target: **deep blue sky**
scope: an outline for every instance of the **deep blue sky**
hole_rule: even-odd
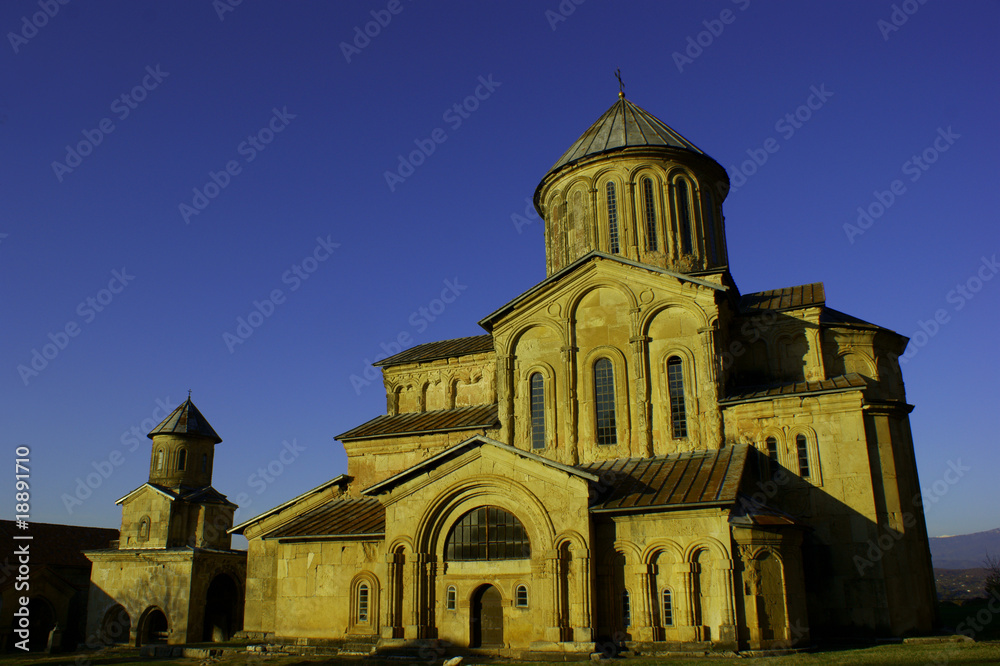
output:
[[[914,13],[891,32],[893,2],[601,2],[556,2],[245,2],[219,17],[218,2],[70,2],[26,29],[40,9],[37,0],[11,0],[0,4],[0,274],[3,279],[0,384],[6,456],[30,446],[33,520],[117,527],[121,514],[113,502],[146,480],[150,444],[122,436],[134,426],[144,433],[192,389],[195,402],[225,441],[217,449],[214,487],[242,502],[241,521],[347,470],[345,454],[332,437],[385,411],[382,385],[351,386],[382,347],[402,334],[417,343],[481,333],[477,320],[545,277],[542,226],[512,224],[548,167],[618,96],[613,71],[620,66],[628,95],[734,172],[766,143],[777,147],[725,204],[731,270],[743,292],[824,281],[828,305],[910,336],[915,354],[904,367],[921,485],[934,500],[926,515],[931,536],[978,531],[1000,526],[997,434],[997,331],[1000,281],[983,261],[999,254],[998,3],[903,2]],[[384,173],[435,133],[442,141],[414,172],[390,189]],[[285,298],[241,345],[224,340],[276,288]],[[849,239],[844,228],[898,181],[892,203],[860,234]],[[304,281],[287,272],[313,254],[319,238],[340,245]],[[432,321],[418,314],[444,290],[446,279],[458,284],[460,296]],[[97,467],[111,474],[69,513],[64,502]],[[286,440],[301,450],[272,482],[254,475],[281,455]],[[374,17],[392,20],[348,57],[342,48]],[[477,90],[481,79],[492,82],[468,117],[445,113]],[[51,342],[64,344],[36,376],[21,371]],[[824,98],[798,127],[782,121],[809,100],[816,89]],[[211,174],[226,185],[211,200],[195,201]],[[280,131],[255,148],[247,140],[270,125]],[[932,336],[914,336],[937,313],[942,318]],[[950,292],[972,279],[970,298]],[[180,204],[204,206],[185,220]],[[933,164],[906,163],[926,151]],[[79,161],[66,150],[83,142]]]

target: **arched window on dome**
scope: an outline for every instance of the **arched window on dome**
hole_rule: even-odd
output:
[[[462,516],[452,528],[446,542],[445,557],[446,561],[470,561],[530,559],[530,544],[528,536],[521,522],[514,515],[502,508],[494,506],[483,506],[472,510]]]
[[[687,438],[684,379],[683,370],[683,361],[677,356],[671,356],[667,362],[667,373],[672,431],[672,437],[676,439]]]
[[[202,454],[201,465],[201,473],[207,473],[208,469],[208,458],[207,454]]]
[[[711,194],[706,193],[703,202],[703,215],[710,261],[713,266],[719,264],[719,255],[717,243],[716,225],[714,211],[714,207]]]
[[[157,453],[156,466],[156,471],[160,473],[163,469],[164,463],[164,452],[161,448]]]
[[[618,254],[620,250],[619,245],[618,220],[616,193],[614,183],[609,181],[606,186],[606,192],[608,216],[609,250],[611,254]]]
[[[179,453],[178,460],[178,464],[177,469],[180,471],[184,471],[186,467],[187,452],[186,449],[181,449]]]
[[[692,219],[690,204],[691,203],[690,186],[689,182],[684,179],[678,179],[675,183],[677,195],[678,218],[680,230],[680,241],[682,254],[690,254],[693,252],[692,229],[691,219]]]
[[[647,250],[656,251],[658,247],[655,202],[653,187],[653,182],[651,178],[647,177],[642,179],[644,207],[646,227],[646,242]]]
[[[610,359],[605,357],[597,360],[594,365],[594,378],[596,425],[596,437],[598,445],[617,445],[617,436],[615,406],[614,370]]]
[[[546,445],[546,439],[544,379],[541,373],[536,372],[531,375],[529,382],[530,388],[530,412],[531,440],[533,449],[544,449]]]

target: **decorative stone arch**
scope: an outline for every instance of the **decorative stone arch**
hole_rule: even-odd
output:
[[[476,384],[484,379],[484,372],[480,369],[471,369],[455,370],[447,375],[447,386],[446,390],[450,408],[454,408],[459,407],[459,394],[461,385],[470,386]]]
[[[684,553],[683,561],[689,563],[693,562],[694,556],[700,551],[705,550],[711,553],[715,559],[726,561],[730,561],[731,555],[729,550],[718,539],[708,536],[704,536],[691,543],[685,548]]]
[[[147,542],[150,536],[151,521],[148,515],[144,515],[140,518],[137,529],[136,539],[138,543],[142,543]]]
[[[837,352],[840,362],[844,368],[846,373],[855,372],[859,370],[852,370],[848,363],[849,360],[853,361],[857,361],[864,366],[865,370],[859,373],[878,381],[879,377],[877,370],[877,362],[865,351],[852,346],[845,348],[839,348]]]
[[[714,328],[715,318],[710,319],[707,312],[691,300],[679,300],[675,302],[668,302],[644,309],[639,320],[639,333],[643,336],[649,336],[651,326],[655,318],[666,310],[675,309],[682,310],[696,318],[699,329],[705,329]]]
[[[786,442],[785,432],[782,428],[771,425],[763,427],[754,444],[766,460],[769,458],[766,441],[770,438],[774,438],[776,443],[776,454],[777,458],[776,463],[781,466],[787,467],[788,453]],[[771,469],[772,474],[777,470]]]
[[[628,226],[628,213],[631,207],[628,202],[628,196],[630,179],[629,174],[618,165],[612,164],[602,169],[595,174],[593,180],[595,184],[597,211],[595,217],[595,224],[597,228],[595,248],[610,254],[624,255],[627,246],[625,242]],[[614,187],[618,245],[618,252],[613,254],[611,244],[609,205],[607,190],[607,183],[612,183]]]
[[[591,349],[581,361],[580,368],[579,416],[583,432],[596,433],[596,410],[594,368],[597,361],[602,358],[609,358],[614,372],[615,390],[615,407],[616,445],[599,447],[595,442],[591,453],[603,450],[622,455],[604,457],[628,457],[630,450],[631,425],[628,364],[625,354],[619,348],[608,345],[603,345]]]
[[[794,473],[801,476],[798,455],[798,437],[802,435],[805,439],[809,470],[808,481],[816,486],[822,486],[821,458],[819,454],[818,437],[817,433],[812,427],[805,425],[792,425],[787,428],[787,448],[794,461],[793,465],[788,466]]]
[[[120,604],[115,603],[106,609],[101,620],[98,639],[102,646],[118,644],[130,644],[132,622],[127,610]]]
[[[783,330],[775,333],[770,340],[773,352],[772,358],[777,359],[780,371],[786,380],[795,380],[804,381],[809,375],[807,368],[809,361],[809,338],[805,329],[797,330]],[[792,347],[798,344],[803,345],[801,359],[797,354],[793,357],[785,351]],[[789,363],[793,360],[799,360],[800,362],[793,375],[790,371],[791,367]]]
[[[697,424],[702,420],[698,418],[700,397],[699,387],[701,383],[700,369],[694,353],[688,346],[670,343],[655,360],[655,365],[649,372],[650,378],[655,377],[660,398],[658,407],[661,420],[665,427],[661,431],[661,437],[682,440],[698,443],[701,439]],[[670,392],[669,388],[668,363],[672,357],[678,357],[681,361],[682,376],[684,384],[685,420],[686,436],[681,438],[673,438]]]
[[[684,549],[675,541],[671,539],[659,538],[651,541],[641,553],[638,561],[643,564],[652,564],[658,554],[665,552],[672,554],[678,563],[686,562]]]
[[[703,239],[699,229],[701,225],[700,214],[698,179],[691,171],[678,165],[671,169],[668,175],[670,206],[673,232],[676,236],[676,250],[673,256],[679,259],[687,255],[693,257],[703,256]],[[686,183],[688,187],[687,196],[687,204],[689,208],[689,234],[690,252],[685,251],[684,227],[681,223],[682,205],[680,190]]]
[[[550,330],[556,335],[559,340],[561,345],[566,346],[568,343],[565,327],[553,318],[546,316],[536,316],[530,321],[524,323],[514,330],[509,336],[506,345],[501,345],[500,355],[515,356],[518,345],[525,334],[535,328],[542,328]]]
[[[448,487],[429,502],[413,533],[413,543],[417,551],[436,557],[437,561],[444,561],[444,553],[447,537],[457,521],[469,511],[484,505],[496,506],[513,514],[523,524],[531,545],[531,559],[540,559],[543,553],[552,548],[556,532],[543,502],[523,484],[506,477],[491,474],[461,480]]]
[[[657,165],[645,164],[632,171],[630,175],[631,186],[636,194],[636,223],[638,242],[641,253],[653,251],[664,254],[669,254],[672,244],[670,229],[670,207],[668,203],[668,189],[664,170]],[[657,246],[655,250],[649,249],[648,224],[646,216],[646,207],[644,181],[645,177],[650,179],[653,198],[653,208],[656,218],[654,222],[656,233]]]
[[[370,571],[365,570],[356,574],[350,582],[349,605],[349,627],[348,632],[351,634],[372,635],[379,634],[381,618],[380,611],[381,589],[378,577]],[[362,593],[362,586],[367,586],[367,599]]]
[[[591,292],[604,288],[616,290],[624,297],[628,304],[629,311],[638,309],[640,304],[633,290],[626,284],[616,279],[603,279],[598,282],[580,286],[570,294],[567,305],[567,317],[570,322],[575,322],[581,301]]]
[[[521,425],[513,442],[526,441],[528,450],[533,450],[532,431],[532,413],[531,376],[538,372],[543,377],[543,407],[545,427],[545,449],[552,450],[558,446],[558,400],[557,375],[555,369],[550,364],[540,361],[535,361],[519,369],[520,373],[515,382],[514,395],[516,400],[515,411],[523,415]]]

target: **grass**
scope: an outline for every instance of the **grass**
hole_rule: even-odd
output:
[[[1000,642],[978,643],[897,644],[838,650],[826,650],[773,657],[709,657],[667,658],[637,657],[625,660],[614,660],[609,666],[614,664],[644,666],[673,666],[678,665],[707,666],[721,664],[733,666],[735,662],[776,666],[794,666],[863,664],[898,665],[949,665],[1000,664]],[[138,657],[138,649],[123,649],[100,653],[83,653],[58,655],[28,654],[0,654],[0,666],[54,666],[64,664],[76,664],[80,666],[198,666],[206,662],[198,659],[146,659]],[[212,666],[304,666],[324,664],[336,664],[356,666],[430,666],[433,662],[440,666],[441,659],[435,662],[399,659],[388,660],[353,658],[290,656],[263,656],[238,653],[211,661]],[[543,662],[537,666],[554,666],[555,662]],[[494,663],[515,663],[505,660],[498,660]],[[468,661],[482,663],[481,658]],[[516,662],[527,665],[532,662]]]

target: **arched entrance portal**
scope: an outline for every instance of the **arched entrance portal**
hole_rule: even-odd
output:
[[[42,651],[46,648],[50,631],[54,628],[56,621],[55,612],[50,602],[44,597],[38,596],[29,600],[28,609],[30,621],[29,627],[30,637],[28,645],[29,651]]]
[[[504,647],[502,598],[498,589],[491,585],[484,585],[476,591],[473,597],[471,607],[471,647]]]
[[[139,640],[139,645],[167,643],[169,628],[166,616],[159,608],[151,608],[145,614],[140,623]]]
[[[242,611],[240,607],[240,596],[238,586],[229,575],[219,574],[213,579],[208,588],[206,595],[203,635],[204,641],[223,642],[229,640],[235,633],[241,629]]]
[[[116,605],[107,611],[102,622],[101,629],[100,640],[103,645],[122,644],[126,644],[130,641],[131,621],[127,612],[122,605]]]

